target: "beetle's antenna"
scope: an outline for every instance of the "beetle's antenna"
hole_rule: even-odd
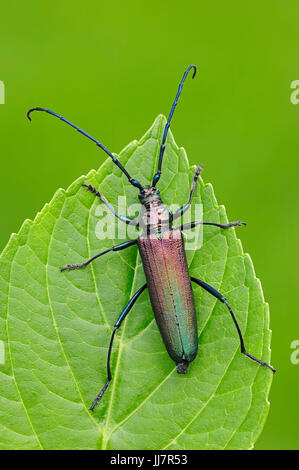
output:
[[[185,72],[179,85],[177,93],[174,101],[169,115],[165,127],[162,140],[162,143],[160,147],[160,151],[158,164],[158,168],[157,172],[154,176],[153,179],[152,186],[156,186],[156,185],[160,178],[161,172],[162,163],[165,149],[165,144],[171,120],[178,102],[183,86],[184,83],[187,76],[191,69],[195,70],[193,72],[192,79],[195,77],[197,69],[195,65],[190,65],[186,71]]]
[[[92,141],[106,153],[110,156],[114,164],[116,164],[120,169],[126,176],[131,184],[141,190],[143,189],[142,185],[135,179],[131,177],[127,171],[119,161],[104,145],[94,138],[89,134],[71,122],[66,119],[62,116],[50,110],[38,107],[30,109],[27,113],[27,117],[31,122],[31,116],[30,116],[33,111],[40,111],[45,112],[53,116],[58,118],[75,129],[86,137]]]

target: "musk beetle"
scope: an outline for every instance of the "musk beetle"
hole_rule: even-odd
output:
[[[125,175],[130,184],[139,189],[139,198],[141,205],[141,214],[136,220],[127,216],[119,215],[103,195],[96,188],[83,182],[83,186],[101,200],[122,222],[142,228],[142,235],[137,239],[124,242],[102,252],[81,264],[70,264],[62,268],[61,271],[78,269],[86,266],[93,261],[108,252],[122,250],[137,244],[141,257],[146,278],[146,283],[137,291],[124,308],[114,326],[109,345],[107,361],[107,381],[91,406],[90,411],[101,400],[112,379],[110,364],[112,347],[115,334],[143,291],[148,289],[151,303],[155,318],[163,340],[169,355],[176,365],[178,374],[186,374],[189,364],[195,359],[198,349],[198,337],[196,315],[192,283],[196,283],[217,299],[226,305],[236,327],[240,342],[241,353],[265,367],[275,370],[272,366],[250,354],[246,351],[241,331],[236,318],[226,298],[214,288],[202,280],[189,276],[183,240],[182,231],[191,229],[200,224],[205,225],[210,225],[225,229],[246,224],[240,221],[223,224],[200,221],[195,221],[176,228],[172,227],[173,221],[181,216],[190,208],[197,181],[202,169],[201,165],[196,168],[191,188],[188,202],[179,209],[172,213],[162,201],[157,187],[162,171],[162,166],[167,136],[171,121],[187,75],[192,71],[192,79],[196,73],[196,67],[192,64],[186,70],[179,85],[164,131],[160,148],[157,172],[153,175],[152,186],[144,186],[130,175],[117,158],[99,141],[63,117],[50,110],[38,107],[29,110],[27,116],[31,121],[31,112],[36,111],[42,111],[58,118],[75,129],[93,142],[105,152]]]

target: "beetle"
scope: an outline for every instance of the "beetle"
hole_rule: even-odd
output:
[[[90,410],[101,400],[112,379],[110,363],[113,343],[116,332],[142,293],[148,288],[151,305],[156,321],[169,356],[175,362],[178,374],[186,374],[190,363],[195,359],[198,351],[198,334],[194,296],[191,283],[195,283],[226,305],[234,323],[239,337],[241,353],[265,367],[275,370],[272,366],[250,354],[246,351],[242,334],[236,318],[227,299],[213,287],[202,280],[189,276],[182,231],[191,229],[199,225],[208,225],[226,229],[247,224],[239,221],[224,224],[200,221],[195,221],[173,229],[173,221],[179,218],[190,208],[197,181],[202,170],[202,165],[196,167],[188,202],[172,213],[162,201],[157,185],[161,176],[163,159],[166,146],[166,140],[171,121],[186,79],[191,70],[193,79],[196,74],[196,65],[190,65],[184,73],[180,83],[165,126],[161,143],[157,170],[153,177],[152,184],[144,186],[136,179],[131,177],[119,160],[100,142],[89,134],[62,116],[50,110],[38,107],[29,109],[27,116],[31,122],[31,113],[35,111],[45,112],[61,120],[75,129],[93,142],[105,152],[125,175],[131,185],[139,189],[139,200],[141,204],[141,215],[136,219],[118,214],[105,197],[91,184],[83,183],[84,187],[102,201],[113,213],[118,219],[127,224],[142,228],[142,234],[135,240],[126,241],[99,253],[81,264],[70,264],[62,268],[61,271],[79,269],[85,267],[96,259],[109,252],[123,250],[137,244],[141,257],[146,279],[146,283],[132,297],[121,313],[113,328],[108,350],[107,365],[107,381],[91,405]]]

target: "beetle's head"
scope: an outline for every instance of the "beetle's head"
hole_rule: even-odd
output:
[[[147,185],[140,189],[140,190],[139,196],[138,194],[139,199],[142,204],[147,204],[154,201],[161,201],[160,195],[160,191],[155,187]]]

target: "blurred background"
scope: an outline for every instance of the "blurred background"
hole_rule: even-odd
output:
[[[35,114],[31,125],[25,117],[27,109],[34,106],[48,107],[65,116],[101,140],[112,151],[118,152],[130,141],[143,135],[159,112],[167,115],[179,81],[186,66],[194,62],[198,67],[198,74],[193,82],[189,79],[176,113],[172,128],[177,144],[186,148],[191,163],[204,163],[204,180],[213,184],[218,202],[225,205],[230,219],[247,221],[247,228],[239,232],[245,251],[251,254],[257,275],[261,279],[266,300],[270,303],[272,333],[272,362],[278,370],[270,394],[271,408],[265,428],[256,445],[256,449],[299,449],[299,366],[291,363],[291,343],[299,338],[298,274],[299,252],[297,247],[299,228],[298,208],[299,138],[299,105],[291,103],[292,82],[299,79],[299,2],[294,0],[201,1],[131,1],[125,2],[73,1],[19,1],[1,3],[0,36],[0,79],[5,85],[5,104],[0,104],[1,212],[0,251],[5,246],[11,233],[17,231],[25,218],[32,218],[52,196],[58,187],[66,187],[76,178],[101,164],[106,155],[81,136],[50,116]]]

